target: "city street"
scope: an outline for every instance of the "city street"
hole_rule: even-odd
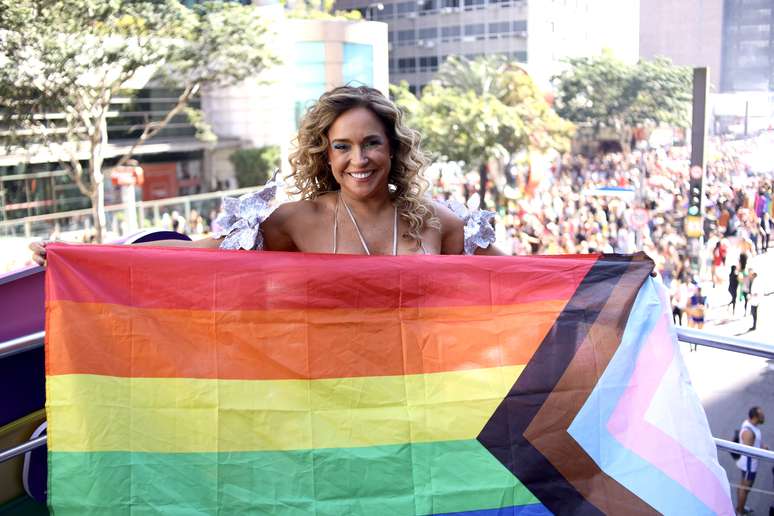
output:
[[[764,444],[768,443],[769,448],[774,448],[774,432],[772,428],[774,415],[774,361],[700,346],[696,352],[690,352],[688,344],[681,344],[683,355],[693,383],[703,403],[714,436],[731,440],[734,432],[745,418],[750,407],[760,405],[766,414],[768,421],[762,428]],[[760,275],[766,293],[760,306],[757,331],[747,332],[752,323],[751,315],[743,316],[743,307],[737,306],[736,315],[732,318],[728,307],[716,306],[710,309],[708,322],[704,328],[709,332],[726,335],[734,335],[749,339],[771,343],[774,339],[774,249],[767,254],[752,257],[751,265]],[[771,472],[774,463],[761,461],[753,491],[749,494],[747,506],[753,509],[755,515],[768,516],[770,506],[774,506],[774,477]],[[739,481],[739,471],[728,452],[719,451],[720,464],[727,470],[732,487],[732,497],[736,501],[736,486]],[[709,294],[711,307],[713,299],[723,299],[724,287],[720,287]]]

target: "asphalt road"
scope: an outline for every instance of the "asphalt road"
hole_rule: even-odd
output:
[[[774,361],[700,346],[696,352],[690,352],[688,344],[681,344],[683,356],[693,383],[703,404],[714,436],[731,440],[734,432],[745,418],[750,407],[757,405],[762,407],[767,417],[767,422],[761,427],[764,444],[768,443],[769,449],[774,449]],[[735,335],[745,338],[774,344],[774,248],[769,253],[752,258],[751,265],[759,274],[766,293],[759,308],[757,331],[748,331],[752,324],[751,315],[744,316],[742,308],[738,305],[735,315],[730,314],[730,308],[722,305],[728,302],[729,296],[721,286],[709,293],[709,319],[704,329],[709,332],[726,335]],[[769,516],[769,506],[774,507],[774,462],[761,462],[754,488],[748,497],[747,506],[751,508],[755,516]],[[728,452],[719,451],[720,464],[726,469],[732,488],[732,496],[736,504],[736,486],[739,481],[740,472]]]

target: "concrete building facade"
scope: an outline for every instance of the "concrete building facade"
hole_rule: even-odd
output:
[[[441,63],[451,55],[460,55],[471,59],[488,54],[502,54],[527,65],[529,72],[542,87],[547,86],[551,76],[561,70],[563,58],[594,55],[607,48],[626,61],[636,61],[638,53],[639,0],[384,0],[378,3],[367,3],[363,0],[339,0],[335,6],[340,9],[358,9],[368,18],[386,22],[389,26],[389,48],[390,82],[408,81],[411,91],[417,92],[431,80]]]

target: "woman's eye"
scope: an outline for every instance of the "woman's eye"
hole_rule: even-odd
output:
[[[333,147],[334,150],[344,151],[348,149],[348,146],[345,144],[334,144]]]

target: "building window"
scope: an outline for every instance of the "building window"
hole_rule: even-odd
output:
[[[429,28],[419,28],[418,38],[421,40],[435,40],[438,36],[438,30],[434,26]]]
[[[398,73],[416,73],[416,60],[413,56],[409,58],[398,58]]]
[[[464,29],[466,37],[474,37],[477,39],[484,39],[485,35],[485,24],[482,23],[478,24],[465,25]]]
[[[412,29],[408,30],[404,30],[398,31],[398,46],[404,46],[413,45],[415,42],[415,31]]]
[[[296,129],[299,120],[306,111],[308,105],[315,101],[326,91],[325,72],[325,42],[297,42],[294,46],[294,60],[295,76],[299,78],[295,83],[294,105]]]
[[[461,27],[458,25],[441,27],[441,35],[442,41],[446,42],[451,41],[459,41],[461,34]]]
[[[513,32],[522,32],[527,30],[527,20],[518,20],[513,22],[513,29],[512,27]]]
[[[369,44],[345,43],[343,45],[343,56],[344,60],[343,67],[343,79],[345,84],[352,83],[359,83],[368,86],[373,86],[373,46]]]
[[[436,11],[438,7],[438,0],[418,0],[418,4],[420,15],[422,15]]]
[[[511,24],[507,21],[502,22],[497,22],[488,24],[488,29],[489,37],[493,39],[501,35],[505,35],[509,34],[511,29]]]
[[[392,19],[394,14],[394,10],[395,4],[383,3],[383,10],[375,10],[375,16],[376,20]]]
[[[486,0],[464,0],[465,11],[466,10],[471,10],[475,8],[478,9],[483,9],[485,6]]]
[[[527,52],[525,51],[518,51],[512,53],[511,58],[521,63],[526,63],[527,61]]]
[[[441,6],[444,8],[459,8],[460,6],[460,0],[441,0]]]
[[[399,18],[404,17],[412,13],[415,13],[417,8],[417,4],[416,0],[412,0],[414,1],[401,2],[397,4],[397,14]]]
[[[419,72],[438,71],[438,56],[425,56],[419,58]]]

